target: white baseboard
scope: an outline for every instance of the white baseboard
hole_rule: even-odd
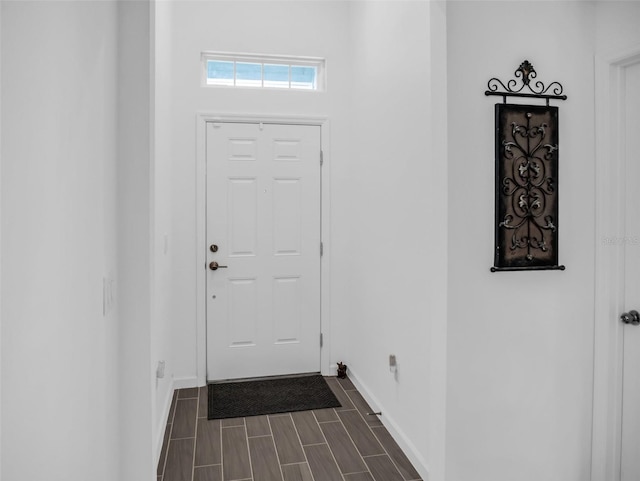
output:
[[[172,402],[175,388],[173,382],[172,382],[165,398],[161,414],[157,421],[157,425],[155,445],[155,461],[154,465],[157,466],[160,458],[168,417]]]
[[[176,378],[173,379],[173,389],[183,389],[188,388],[199,387],[198,379],[195,375],[194,377]]]
[[[411,462],[424,481],[429,481],[429,469],[422,455],[411,441],[407,437],[404,432],[387,412],[384,407],[371,392],[366,385],[361,382],[355,372],[350,367],[348,371],[348,376],[357,389],[374,411],[380,411],[384,414],[378,418]]]

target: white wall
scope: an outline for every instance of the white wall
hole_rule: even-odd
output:
[[[328,116],[331,120],[331,128],[332,210],[338,217],[345,201],[337,192],[344,188],[341,178],[345,170],[348,127],[345,113],[350,85],[348,59],[347,4],[342,2],[311,1],[305,2],[232,2],[174,2],[172,31],[173,39],[172,77],[173,122],[171,126],[173,137],[173,231],[171,249],[173,276],[173,323],[172,341],[174,349],[173,375],[177,383],[195,383],[197,370],[196,333],[196,274],[201,267],[196,265],[196,249],[206,247],[196,245],[196,112]],[[200,53],[207,50],[254,53],[315,56],[327,58],[328,85],[325,92],[292,92],[203,88],[200,84]],[[343,239],[332,239],[328,242],[345,243]],[[334,268],[342,259],[334,260]]]
[[[2,301],[2,277],[0,274],[0,433],[2,432]],[[2,82],[2,18],[2,10],[0,7],[0,112],[2,112],[1,88]],[[0,200],[2,197],[2,177],[1,173],[2,169],[2,131],[1,114],[0,116]],[[0,273],[2,270],[2,210],[0,204]],[[0,481],[2,478],[2,436],[0,435]]]
[[[620,50],[625,50],[640,44],[640,33],[638,27],[638,23],[640,20],[640,2],[618,1],[603,1],[597,2],[596,11],[596,49],[599,54],[608,54],[619,53]]]
[[[117,372],[118,344],[117,311],[103,318],[102,305],[103,275],[116,270],[115,260],[116,68],[117,23],[115,3],[51,2],[2,2],[2,320],[2,478],[10,481],[73,480],[118,480],[117,445],[118,391]]]
[[[344,256],[349,261],[335,278],[345,277],[349,289],[336,302],[335,310],[344,310],[343,328],[346,333],[343,352],[349,368],[382,412],[382,421],[399,434],[399,439],[425,478],[444,479],[443,450],[437,447],[443,442],[444,392],[444,324],[446,317],[447,200],[446,195],[446,131],[441,128],[446,119],[446,56],[446,44],[443,5],[435,2],[351,2],[353,100],[351,107],[352,154],[348,160],[349,184],[344,193],[344,215],[349,221],[340,227],[351,237]],[[389,354],[397,355],[398,368],[395,376],[388,368]]]
[[[118,242],[118,286],[120,325],[119,348],[120,411],[118,420],[120,433],[119,444],[120,471],[117,479],[125,481],[151,480],[156,478],[156,455],[154,433],[155,397],[156,393],[155,367],[151,354],[156,327],[154,290],[156,286],[153,266],[155,251],[153,232],[155,213],[154,209],[155,179],[152,150],[155,124],[152,117],[153,95],[151,54],[153,45],[151,1],[118,2],[119,45],[118,54],[118,138],[117,190]]]
[[[172,302],[173,298],[172,281],[172,198],[172,100],[171,82],[172,78],[172,1],[152,2],[152,11],[154,43],[151,57],[154,76],[153,155],[153,241],[154,251],[152,264],[154,284],[153,289],[153,308],[151,332],[151,369],[157,369],[159,361],[165,361],[165,374],[163,378],[156,379],[153,394],[153,423],[156,452],[160,451],[173,391],[172,378],[173,367]]]
[[[593,57],[595,49],[595,4],[586,2],[450,2],[448,6],[449,140],[449,288],[447,426],[447,479],[451,481],[511,479],[521,480],[574,481],[589,479],[593,374],[594,210],[594,102]],[[559,215],[560,263],[566,265],[566,271],[489,273],[493,258],[494,187],[494,104],[502,99],[483,96],[487,82],[493,75],[508,80],[523,60],[531,60],[542,82],[561,81],[569,100],[559,103],[560,134]]]

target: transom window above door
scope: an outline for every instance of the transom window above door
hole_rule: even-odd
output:
[[[208,52],[202,52],[202,70],[203,86],[249,87],[260,88],[310,90],[317,91],[324,90],[325,62],[322,58],[235,54]]]

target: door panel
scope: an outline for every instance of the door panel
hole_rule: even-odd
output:
[[[625,261],[625,305],[628,310],[640,310],[640,197],[636,194],[640,183],[640,155],[637,143],[637,137],[640,130],[640,63],[625,67],[623,75],[624,109],[622,132],[623,132],[623,153],[625,161],[625,175],[627,182],[625,193],[626,202],[624,243]],[[621,481],[640,481],[640,326],[624,325],[622,433]]]
[[[301,185],[300,179],[281,179],[273,180],[273,222],[274,244],[274,255],[301,255],[302,213],[301,204],[302,198]]]
[[[230,251],[230,256],[256,256],[257,234],[257,205],[258,201],[257,190],[257,178],[230,178],[227,185],[228,199],[228,243]]]
[[[206,151],[207,173],[207,263],[214,261],[223,267],[207,271],[207,378],[213,380],[267,376],[320,371],[320,365],[320,153],[320,130],[318,126],[229,123],[208,123]],[[211,244],[218,246],[216,253],[208,249]]]
[[[277,344],[300,342],[300,322],[302,309],[300,305],[300,277],[297,276],[293,277],[277,277],[273,279],[273,312],[274,326],[273,333],[274,335],[273,342]]]
[[[257,286],[257,281],[254,277],[247,279],[228,279],[229,300],[227,316],[227,322],[224,324],[221,323],[220,327],[226,327],[229,347],[254,346],[257,336],[256,327],[259,314],[258,309]],[[214,331],[213,335],[217,335]],[[220,335],[224,335],[221,331]]]

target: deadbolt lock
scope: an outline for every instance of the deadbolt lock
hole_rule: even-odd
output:
[[[216,253],[218,250],[218,246],[216,244],[212,244],[210,247],[210,251]]]

